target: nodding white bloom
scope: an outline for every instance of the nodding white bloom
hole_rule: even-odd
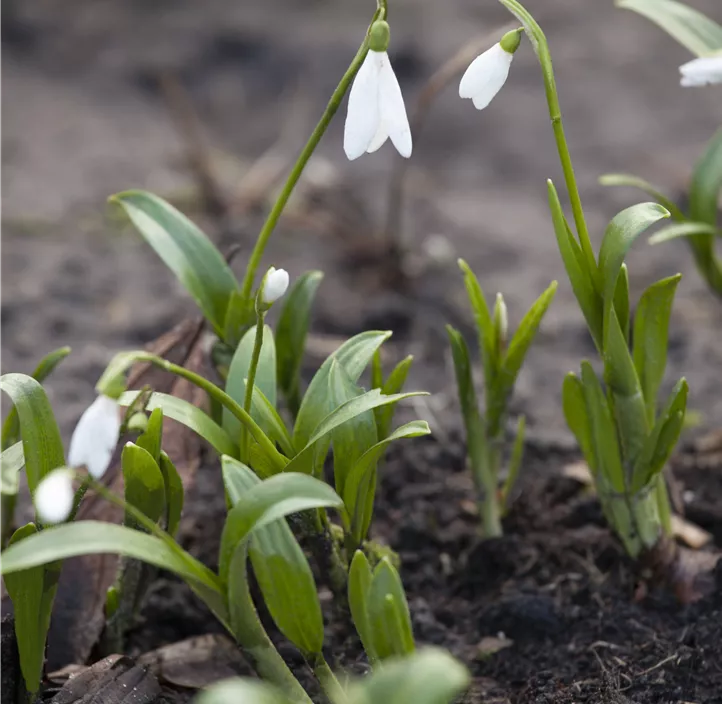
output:
[[[718,53],[711,56],[698,58],[684,64],[679,68],[681,75],[680,85],[687,87],[694,86],[701,86],[722,83],[722,53]]]
[[[263,302],[270,305],[284,295],[288,288],[289,284],[289,275],[287,271],[283,269],[275,269],[275,267],[270,267],[266,276],[263,288]]]
[[[397,151],[406,159],[412,154],[412,137],[400,86],[392,68],[386,51],[389,39],[389,27],[385,21],[377,21],[372,26],[369,39],[369,51],[355,78],[350,92],[344,134],[344,150],[349,160],[354,160],[366,153],[376,152],[390,138]]]
[[[91,476],[97,479],[103,476],[109,465],[120,435],[120,424],[119,406],[116,400],[99,393],[94,402],[85,411],[80,418],[72,435],[68,457],[68,462],[71,467],[77,467],[86,466]]]
[[[459,94],[461,98],[472,100],[475,107],[480,111],[488,106],[507,80],[513,56],[520,43],[522,29],[510,31],[503,36],[500,42],[496,44],[476,58],[468,67],[461,80],[459,87]]]
[[[33,496],[35,507],[40,521],[45,524],[54,524],[63,522],[68,518],[73,508],[74,498],[73,482],[74,472],[67,468],[59,468],[48,473],[38,485]]]

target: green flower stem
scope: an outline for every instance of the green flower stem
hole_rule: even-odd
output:
[[[587,260],[591,263],[596,261],[591,243],[569,150],[564,131],[558,95],[549,47],[544,32],[530,13],[516,0],[499,0],[502,4],[514,14],[524,26],[536,53],[541,66],[550,117],[575,223],[581,246]],[[591,271],[597,271],[595,266]]]
[[[243,281],[241,291],[243,300],[250,300],[255,277],[269,239],[307,163],[314,152],[339,107],[355,76],[366,56],[368,49],[368,31],[358,51],[331,97],[325,110],[293,167],[281,192],[277,198],[260,232],[249,259]],[[371,24],[377,20],[386,18],[386,0],[377,0],[377,9],[373,17]]]
[[[253,350],[246,383],[244,402],[244,410],[249,417],[251,412],[253,392],[261,352],[263,343],[264,331],[264,323],[265,315],[261,309],[257,307],[257,318],[256,331]],[[244,423],[241,427],[240,450],[240,460],[248,464],[248,448],[249,436],[248,429]]]
[[[335,704],[348,704],[348,699],[344,690],[322,654],[320,653],[306,656],[308,662],[321,685],[324,692],[329,700]]]
[[[143,361],[151,363],[165,370],[189,381],[205,391],[212,399],[226,408],[235,416],[248,431],[251,436],[260,446],[265,454],[274,465],[277,471],[282,471],[287,463],[286,458],[278,451],[273,443],[245,409],[230,396],[214,384],[201,376],[183,367],[170,362],[150,353],[140,353],[134,357],[135,361]]]

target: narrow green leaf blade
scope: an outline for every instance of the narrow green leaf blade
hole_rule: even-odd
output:
[[[644,179],[635,175],[620,173],[612,173],[601,176],[599,179],[600,184],[606,186],[633,187],[641,190],[670,212],[674,220],[682,220],[686,219],[680,208],[668,197],[653,185]]]
[[[413,360],[413,356],[409,355],[398,363],[391,372],[385,382],[382,383],[380,387],[382,392],[387,395],[398,393],[402,391],[407,379]],[[382,439],[390,434],[396,406],[390,405],[375,409],[374,413],[376,420],[377,430],[379,439]],[[377,388],[375,384],[371,387]]]
[[[158,392],[153,392],[150,396],[146,406],[147,410],[153,411],[157,408],[162,410],[165,416],[182,424],[194,431],[210,444],[219,454],[238,455],[238,449],[228,433],[199,408],[184,400],[171,395]],[[127,391],[119,399],[119,404],[124,407],[130,406],[140,391]]]
[[[122,450],[121,463],[124,481],[125,501],[136,508],[148,517],[151,521],[156,522],[161,518],[165,509],[165,482],[159,466],[148,451],[129,441]],[[137,522],[126,512],[125,525],[138,529]]]
[[[196,302],[205,316],[219,335],[223,334],[226,311],[231,293],[238,288],[235,277],[221,254],[204,233],[185,216],[164,200],[148,192],[137,190],[122,192],[111,197],[109,201],[120,204],[143,237],[179,280]]]
[[[626,264],[622,264],[620,273],[615,290],[613,303],[617,318],[625,340],[629,345],[630,323],[630,298],[628,269]]]
[[[17,494],[19,485],[19,473],[25,464],[22,441],[19,441],[14,444],[3,451],[0,455],[0,468],[1,490],[2,494],[13,495]]]
[[[51,471],[65,464],[63,445],[52,408],[41,384],[33,378],[23,374],[11,373],[0,376],[0,389],[10,397],[18,415],[23,447],[28,484],[31,494],[35,492],[38,483]]]
[[[166,453],[161,450],[159,461],[159,467],[164,478],[166,510],[166,530],[171,536],[175,535],[179,527],[184,503],[184,489],[181,478],[175,466]]]
[[[722,187],[722,128],[719,128],[707,146],[702,157],[696,165],[694,170],[690,187],[690,200],[689,204],[690,220],[699,221],[716,227],[718,216],[718,202],[720,191]],[[720,43],[717,48],[722,48],[722,39]],[[718,27],[721,35],[722,35],[722,27]]]
[[[160,453],[162,448],[163,426],[163,409],[155,406],[152,410],[147,422],[146,430],[137,438],[136,445],[146,450],[157,464],[160,460]]]
[[[259,425],[266,430],[267,436],[277,443],[285,455],[289,457],[293,456],[294,450],[290,434],[282,418],[276,409],[255,384],[252,396],[252,416],[258,418]]]
[[[373,578],[369,562],[362,550],[356,550],[349,569],[348,586],[348,601],[353,622],[369,660],[373,664],[378,658],[374,645],[373,633],[369,622],[367,604]]]
[[[689,51],[699,56],[722,49],[722,27],[699,11],[681,2],[674,0],[617,0],[618,7],[636,12],[655,23]]]
[[[695,221],[686,221],[684,222],[676,222],[661,228],[649,239],[649,243],[653,245],[684,237],[722,237],[722,231],[712,225]]]
[[[562,392],[563,412],[568,426],[574,435],[579,445],[583,455],[593,475],[597,472],[597,460],[590,417],[588,412],[583,384],[574,373],[570,372],[566,376],[563,383]]]
[[[518,477],[524,454],[524,445],[526,426],[526,421],[525,416],[520,416],[518,421],[516,435],[509,463],[508,473],[502,491],[502,501],[501,499],[503,513],[505,514],[509,511],[512,491]]]

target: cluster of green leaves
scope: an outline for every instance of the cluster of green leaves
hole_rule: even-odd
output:
[[[523,454],[525,419],[520,417],[510,458],[507,476],[503,489],[499,491],[500,472],[508,407],[516,381],[542,319],[553,299],[557,286],[555,280],[529,309],[512,338],[508,341],[505,303],[499,294],[492,314],[487,305],[483,291],[476,277],[465,261],[459,260],[476,325],[483,366],[485,402],[484,413],[480,408],[473,381],[469,349],[461,333],[452,327],[446,326],[451,345],[460,402],[466,431],[468,456],[477,490],[480,495],[479,506],[486,538],[502,535],[501,517],[507,508],[512,489],[517,477]]]
[[[649,241],[653,244],[664,242],[681,237],[685,238],[691,248],[697,269],[710,289],[722,297],[722,261],[716,256],[715,243],[722,234],[719,224],[719,196],[722,189],[722,129],[719,129],[706,147],[704,152],[694,168],[689,186],[687,208],[681,208],[670,198],[643,178],[628,174],[608,174],[601,177],[601,184],[611,186],[628,186],[640,189],[669,211],[674,222],[659,230]],[[722,26],[707,17],[697,10],[675,0],[616,0],[619,7],[637,12],[654,22],[690,51],[700,57],[722,52]]]
[[[381,669],[376,670],[369,676],[350,683],[346,691],[331,699],[332,704],[409,704],[449,704],[469,685],[469,674],[465,667],[446,652],[437,648],[426,647],[411,655],[389,659]],[[291,700],[279,688],[255,680],[238,678],[223,681],[212,686],[196,698],[195,704],[293,704]]]
[[[675,291],[681,276],[675,275],[652,284],[641,296],[633,321],[630,307],[628,274],[624,259],[635,239],[654,224],[670,216],[666,209],[654,203],[636,205],[621,212],[608,224],[597,259],[585,253],[567,223],[555,188],[549,181],[549,201],[559,249],[573,289],[603,363],[605,392],[590,363],[582,362],[581,377],[569,373],[563,385],[563,403],[566,420],[577,439],[593,476],[605,514],[630,554],[635,557],[643,550],[652,548],[669,529],[669,508],[666,486],[660,474],[677,441],[683,425],[688,387],[683,378],[674,388],[661,412],[657,413],[657,397],[666,366],[668,325]]]

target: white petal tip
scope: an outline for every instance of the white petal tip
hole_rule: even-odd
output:
[[[288,272],[283,269],[276,269],[272,266],[268,272],[263,288],[263,301],[267,304],[272,304],[284,295],[289,285],[290,278]]]
[[[63,522],[70,516],[74,501],[74,493],[72,484],[74,473],[70,470],[63,468],[50,472],[38,485],[33,497],[36,510],[40,521],[45,524],[55,524]]]
[[[75,468],[85,466],[93,477],[97,479],[102,477],[110,464],[120,433],[120,424],[119,407],[117,401],[106,396],[100,394],[92,404],[88,407],[79,420],[72,436],[68,456],[68,464]]]

